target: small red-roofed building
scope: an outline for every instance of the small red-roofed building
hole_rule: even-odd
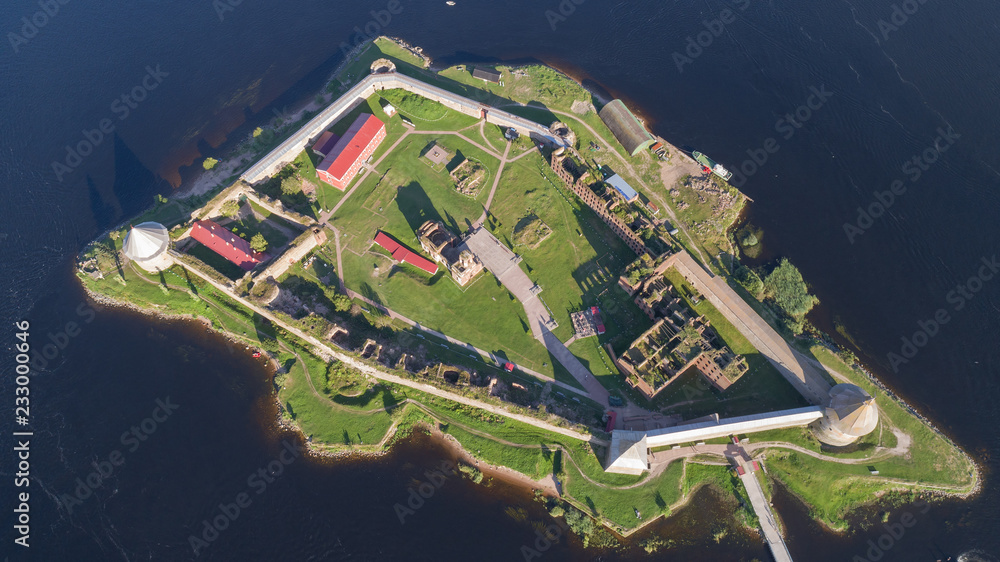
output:
[[[191,232],[191,237],[221,256],[240,267],[248,271],[267,259],[267,254],[256,252],[251,249],[248,242],[211,220],[199,220],[194,223]]]
[[[384,123],[371,114],[361,114],[344,134],[330,149],[316,169],[319,178],[323,181],[342,191],[346,190],[348,185],[358,172],[363,164],[375,151],[386,135],[386,129]]]
[[[379,231],[374,239],[374,242],[389,252],[395,261],[408,263],[417,267],[433,275],[437,272],[437,264],[433,261],[409,249],[382,231]]]

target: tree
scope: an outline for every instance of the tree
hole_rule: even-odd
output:
[[[156,194],[154,197],[155,202],[156,206],[159,206],[164,204],[168,202],[168,199],[161,194]]]
[[[335,310],[339,312],[344,312],[350,310],[352,305],[351,299],[347,295],[341,294],[336,294],[332,300]]]
[[[251,238],[250,243],[251,249],[257,252],[262,252],[267,251],[268,243],[261,233],[257,233]]]
[[[793,321],[785,323],[793,333],[801,333],[804,315],[819,301],[816,297],[808,293],[808,289],[799,271],[788,260],[783,258],[775,269],[769,274],[764,282],[765,294]]]
[[[734,273],[736,280],[750,293],[756,298],[760,299],[763,295],[764,291],[764,283],[756,273],[745,265],[740,265]]]
[[[282,193],[286,195],[291,195],[301,191],[301,181],[295,175],[284,178],[281,182],[280,187]]]
[[[260,127],[258,127],[254,129],[253,133],[252,133],[254,138],[258,137],[263,133],[263,129]]]
[[[224,216],[232,218],[232,217],[236,216],[239,211],[240,207],[239,203],[236,199],[225,201],[220,210],[221,214]]]
[[[210,170],[214,168],[219,162],[217,159],[209,157],[203,161],[203,168],[206,170]]]

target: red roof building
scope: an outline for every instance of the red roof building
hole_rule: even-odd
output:
[[[598,307],[594,306],[591,309],[591,313],[593,317],[596,330],[597,334],[602,335],[605,333],[605,326],[602,320],[600,312]]]
[[[361,168],[362,163],[372,155],[386,135],[386,129],[384,123],[371,114],[360,114],[346,132],[327,153],[317,169],[317,174],[321,180],[343,191]]]
[[[431,274],[437,273],[437,264],[434,262],[407,248],[383,232],[379,231],[375,237],[374,242],[391,253],[394,260],[411,264]]]
[[[252,250],[248,242],[211,220],[199,220],[194,223],[191,232],[191,237],[226,259],[246,270],[251,270],[266,259],[266,254],[259,253]]]

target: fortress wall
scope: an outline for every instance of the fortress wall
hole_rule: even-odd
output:
[[[520,134],[527,135],[534,140],[559,145],[558,141],[549,133],[546,127],[529,120],[469,99],[411,77],[395,73],[368,75],[317,115],[299,130],[242,174],[241,179],[249,184],[254,185],[272,176],[289,163],[317,137],[339,119],[366,101],[368,97],[382,90],[400,88],[440,103],[451,109],[476,118],[481,118],[483,110],[487,110],[487,121],[505,127],[514,127]]]

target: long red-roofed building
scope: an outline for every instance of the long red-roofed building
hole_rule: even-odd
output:
[[[407,248],[380,230],[374,239],[375,243],[390,252],[394,260],[411,264],[431,274],[437,273],[437,264],[434,262]]]
[[[199,220],[194,223],[191,232],[191,237],[226,259],[231,262],[246,270],[250,270],[267,259],[266,254],[253,251],[247,241],[232,233],[232,232],[211,220]]]
[[[369,158],[386,136],[385,124],[372,114],[360,114],[345,133],[328,152],[316,169],[320,179],[342,191],[346,190],[347,186],[358,172],[363,162]]]

